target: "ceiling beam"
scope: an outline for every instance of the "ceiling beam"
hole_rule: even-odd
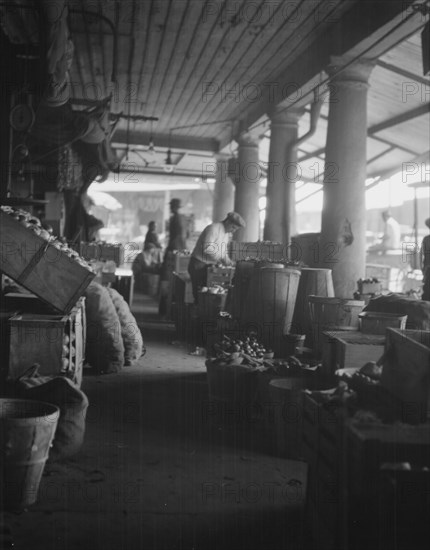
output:
[[[276,81],[278,86],[264,89],[262,100],[237,116],[242,120],[244,126],[250,127],[265,115],[275,105],[283,104],[287,108],[300,103],[305,105],[313,100],[312,90],[319,80],[319,74],[329,65],[331,56],[351,55],[355,58],[365,57],[375,59],[418,30],[425,24],[424,16],[420,13],[413,11],[411,7],[416,0],[360,0],[349,10],[317,41],[281,74],[271,80]],[[292,101],[283,97],[283,91],[293,84],[298,99]],[[226,136],[220,143],[221,148],[226,146],[230,138]]]
[[[372,136],[376,133],[393,127],[418,117],[430,113],[430,103],[426,103],[415,108],[395,116],[382,122],[372,126],[373,127],[368,128],[368,135]]]
[[[414,81],[426,85],[430,85],[430,79],[421,76],[406,70],[400,67],[398,67],[392,64],[379,59],[377,62],[377,65],[387,70]]]
[[[209,153],[215,153],[219,151],[219,142],[211,138],[203,138],[178,135],[158,135],[154,133],[153,138],[155,148],[178,149],[186,150],[205,151]],[[130,147],[141,145],[148,146],[151,135],[148,133],[132,131],[128,134]],[[127,130],[117,129],[111,141],[114,144],[123,145],[127,144]]]

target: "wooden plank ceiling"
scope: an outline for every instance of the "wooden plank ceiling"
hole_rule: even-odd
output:
[[[172,159],[176,173],[197,173],[221,143],[229,142],[238,120],[246,118],[253,110],[264,88],[273,83],[314,43],[355,4],[358,0],[302,0],[272,3],[265,0],[126,0],[119,2],[108,0],[71,0],[69,24],[75,49],[71,78],[74,100],[98,100],[112,94],[111,112],[136,118],[122,118],[118,124],[114,140],[118,143],[118,154],[134,162],[143,170],[154,171],[165,162],[166,151],[174,138],[176,146],[183,140],[183,147],[175,147]],[[420,94],[410,94],[404,102],[406,72],[417,78],[409,80],[421,89],[429,80],[422,78],[420,37],[414,36],[383,56],[371,75],[369,95],[369,127],[377,130],[370,133],[368,146],[369,176],[392,169],[394,154],[400,159],[421,155],[429,149],[428,112],[384,127],[384,123],[424,105]],[[312,179],[312,166],[315,160],[323,164],[328,108],[324,106],[316,135],[301,147],[305,179]],[[151,134],[155,144],[155,154],[148,158],[147,151]],[[301,128],[305,133],[308,123],[307,117],[303,117]],[[151,123],[138,117],[157,117],[158,121]]]

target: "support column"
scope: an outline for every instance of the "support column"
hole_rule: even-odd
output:
[[[234,207],[234,186],[228,174],[228,160],[229,156],[226,154],[215,154],[216,166],[216,171],[215,175],[216,179],[213,198],[213,211],[212,218],[214,222],[217,222],[223,220],[228,212],[232,211]]]
[[[278,107],[271,114],[271,131],[267,180],[267,197],[266,216],[264,230],[264,240],[281,242],[287,244],[296,231],[295,185],[300,178],[300,172],[297,161],[297,148],[295,144],[298,137],[298,122],[304,111],[303,109],[287,109]]]
[[[234,210],[240,214],[244,219],[246,223],[246,228],[238,230],[234,235],[234,240],[241,242],[256,242],[259,238],[259,188],[261,176],[261,169],[259,165],[259,158],[258,139],[248,133],[242,133],[238,140],[239,147],[238,154],[238,173],[236,181],[236,188],[234,204]]]
[[[331,80],[330,87],[330,99],[325,159],[324,194],[319,255],[319,265],[333,269],[334,296],[344,298],[352,298],[357,280],[365,275],[365,242],[366,220],[365,195],[367,119],[367,99],[368,79],[374,65],[371,61],[363,60],[349,66]],[[327,72],[332,74],[348,61],[343,58],[332,58],[332,62]]]

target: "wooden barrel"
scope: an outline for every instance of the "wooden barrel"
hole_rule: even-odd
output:
[[[322,332],[329,330],[359,330],[359,316],[365,304],[364,301],[346,299],[331,297],[309,296],[310,317],[311,317],[313,333],[313,349],[317,354],[321,354],[322,336]]]
[[[255,262],[249,261],[238,261],[236,265],[233,283],[234,286],[231,295],[231,308],[229,311],[234,318],[239,319],[241,318],[243,309],[245,303],[250,279],[254,271]]]
[[[301,274],[298,270],[287,268],[278,269],[269,267],[255,269],[249,283],[247,296],[241,320],[242,324],[254,329],[263,343],[277,354],[281,352],[283,335],[287,333],[292,322],[299,281]]]
[[[317,267],[319,263],[320,257],[319,259],[320,252],[319,248],[320,244],[320,233],[305,233],[296,235],[291,238],[290,256],[292,261],[301,261],[309,267]]]
[[[291,329],[287,331],[296,334],[303,334],[306,336],[305,345],[312,346],[312,323],[309,308],[309,296],[334,297],[334,290],[332,278],[332,272],[330,269],[310,268],[302,268],[297,294],[296,302]]]
[[[12,511],[22,510],[36,501],[40,481],[54,436],[60,412],[58,407],[48,403],[19,399],[11,399],[5,398],[0,400],[0,453],[3,464],[0,481],[4,502],[4,509]]]

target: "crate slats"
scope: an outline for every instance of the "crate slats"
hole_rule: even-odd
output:
[[[1,245],[0,256],[0,270],[56,309],[62,313],[68,313],[74,306],[87,287],[96,275],[87,268],[79,264],[75,260],[22,225],[5,212],[0,212],[0,241]]]

